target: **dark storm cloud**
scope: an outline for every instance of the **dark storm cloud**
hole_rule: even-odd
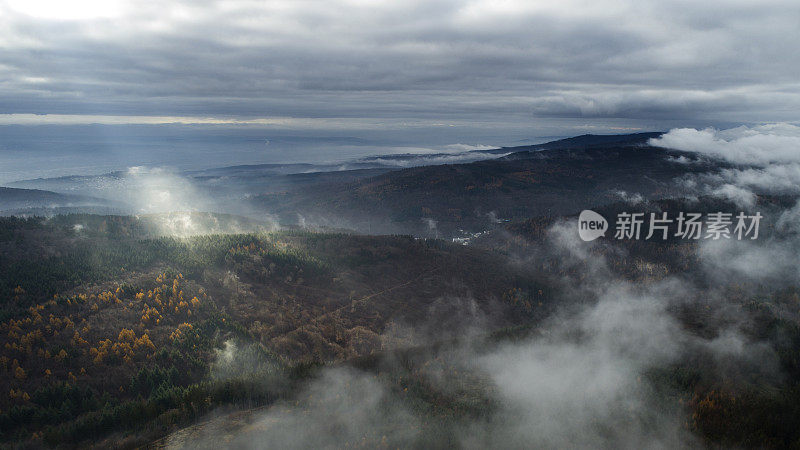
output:
[[[800,106],[800,95],[795,75],[800,66],[795,46],[800,40],[800,8],[795,1],[745,2],[613,2],[449,1],[427,2],[306,1],[236,2],[190,1],[169,3],[77,0],[67,8],[49,0],[9,1],[2,3],[0,113],[254,117],[320,117],[449,119],[468,120],[491,116],[522,123],[538,117],[730,120],[749,122],[790,120]]]

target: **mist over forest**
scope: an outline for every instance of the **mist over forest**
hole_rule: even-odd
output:
[[[796,81],[799,7],[792,2],[534,1],[287,2],[75,0],[0,0],[0,444],[2,448],[304,449],[335,448],[607,448],[638,449],[797,448],[800,444],[800,97]]]

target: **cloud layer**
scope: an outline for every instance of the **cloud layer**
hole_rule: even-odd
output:
[[[191,1],[151,2],[75,0],[65,9],[59,2],[6,0],[0,4],[0,46],[4,55],[1,67],[0,113],[166,116],[220,120],[273,120],[277,117],[410,118],[434,121],[492,117],[524,124],[537,117],[660,119],[668,118],[743,121],[785,120],[800,107],[796,76],[800,61],[795,45],[800,39],[796,20],[800,6],[791,0],[754,2],[618,1],[435,1],[384,2],[342,1]]]
[[[682,181],[689,187],[701,194],[710,194],[729,199],[744,207],[752,207],[756,201],[755,194],[800,194],[800,126],[787,123],[775,123],[749,127],[744,126],[723,130],[708,128],[700,130],[691,128],[673,129],[658,138],[649,140],[650,145],[696,153],[705,157],[723,161],[733,166],[722,169],[715,173],[687,176]]]

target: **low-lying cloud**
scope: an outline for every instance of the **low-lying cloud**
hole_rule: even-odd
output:
[[[723,130],[718,130],[709,128],[700,130],[689,128],[674,129],[657,138],[650,139],[649,144],[653,146],[690,152],[732,165],[713,172],[685,176],[682,181],[687,187],[699,190],[699,193],[713,195],[730,200],[745,208],[751,208],[755,203],[757,194],[800,194],[800,126],[787,123],[776,123],[750,127],[744,126]]]
[[[753,165],[764,167],[774,164],[800,163],[800,126],[787,123],[778,123],[750,127],[744,126],[725,130],[681,128],[671,130],[657,138],[650,139],[649,144],[658,147],[669,148],[702,154],[736,164]]]
[[[251,415],[246,426],[229,433],[225,445],[255,449],[269,444],[283,448],[334,447],[349,445],[400,447],[432,445],[432,441],[465,448],[676,448],[703,448],[703,444],[688,428],[683,407],[657,393],[648,376],[650,370],[669,366],[688,358],[700,358],[706,369],[722,379],[734,380],[742,374],[755,374],[777,383],[781,377],[772,348],[745,335],[740,328],[745,321],[715,289],[701,288],[677,275],[646,283],[635,283],[612,276],[605,258],[596,252],[603,242],[584,243],[576,236],[574,223],[558,223],[551,228],[543,252],[556,256],[564,266],[584,265],[587,270],[576,277],[567,277],[557,298],[565,306],[539,325],[534,336],[485,348],[471,346],[471,338],[481,339],[478,332],[460,343],[434,352],[431,365],[426,363],[420,374],[440,392],[454,393],[463,385],[463,374],[490,393],[492,407],[481,417],[444,420],[440,416],[421,413],[391,381],[393,375],[377,375],[348,368],[329,368],[297,396],[296,402],[283,402]],[[699,298],[730,316],[712,335],[699,335],[686,328],[673,311]],[[174,447],[207,445],[225,435],[224,420],[191,440],[172,439]],[[776,273],[750,270],[753,280],[770,280]],[[709,281],[722,287],[733,278],[716,278]],[[701,253],[699,258],[722,261],[717,255]],[[392,358],[383,365],[385,373],[392,374]],[[466,314],[462,319],[468,321],[480,316]],[[427,334],[436,329],[423,327]],[[444,441],[430,440],[439,435]]]

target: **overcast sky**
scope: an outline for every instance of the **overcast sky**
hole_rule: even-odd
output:
[[[507,134],[515,138],[646,129],[784,121],[796,122],[800,108],[800,3],[796,0],[713,1],[606,1],[602,0],[524,1],[240,1],[0,0],[0,124],[171,123],[255,127],[318,133],[342,129],[355,136],[386,129],[428,135],[446,127],[449,141],[484,142]]]
[[[0,32],[3,113],[214,117],[219,119],[340,118],[482,119],[486,116],[669,118],[714,118],[749,121],[795,120],[800,107],[800,1],[782,1],[446,1],[215,1],[10,0],[3,2]]]

